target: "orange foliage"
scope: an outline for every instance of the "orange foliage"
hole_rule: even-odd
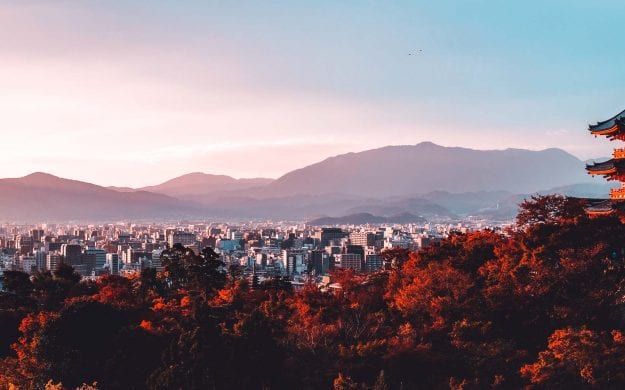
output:
[[[467,302],[468,292],[472,285],[470,278],[466,275],[450,266],[449,263],[430,263],[424,266],[417,263],[416,259],[411,259],[404,269],[408,277],[395,296],[393,302],[395,307],[405,316],[424,330],[436,330],[448,325],[444,315],[446,311],[462,308]]]
[[[602,388],[613,388],[622,386],[625,382],[625,373],[621,370],[625,362],[625,343],[623,339],[623,335],[620,331],[604,332],[597,332],[584,328],[579,329],[567,328],[557,330],[550,336],[547,350],[540,352],[538,359],[535,363],[526,365],[521,368],[522,375],[530,379],[533,384],[545,385],[551,387],[577,387],[587,385],[596,386]]]

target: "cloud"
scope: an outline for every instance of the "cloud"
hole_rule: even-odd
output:
[[[564,136],[570,134],[570,131],[567,129],[557,129],[553,130],[548,130],[546,133],[547,136]]]

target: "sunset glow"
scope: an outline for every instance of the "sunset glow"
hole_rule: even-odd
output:
[[[279,2],[256,4],[149,2],[8,2],[0,2],[0,122],[3,145],[18,145],[28,138],[30,159],[23,159],[23,150],[4,146],[0,158],[0,177],[15,177],[42,170],[58,175],[109,185],[149,185],[194,170],[242,177],[273,177],[337,154],[377,147],[383,144],[415,144],[422,141],[484,149],[560,147],[583,159],[610,154],[609,142],[589,142],[583,130],[590,118],[602,118],[617,110],[625,97],[620,74],[625,56],[618,46],[617,23],[624,12],[618,4],[596,7],[589,15],[583,4],[546,4],[531,12],[512,5],[473,1],[455,7],[421,2],[398,6],[370,2],[351,7],[316,2],[305,5]]]

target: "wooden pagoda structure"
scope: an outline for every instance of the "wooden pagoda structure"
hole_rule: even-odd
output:
[[[603,162],[595,162],[591,164],[587,164],[586,169],[590,175],[600,175],[609,180],[619,181],[621,184],[619,188],[615,188],[611,190],[609,199],[601,199],[591,200],[585,211],[591,215],[607,215],[612,213],[625,211],[625,148],[618,148],[614,150],[612,158]],[[595,137],[600,135],[608,137],[611,141],[616,140],[625,141],[625,111],[624,111],[609,119],[589,126],[589,130]]]

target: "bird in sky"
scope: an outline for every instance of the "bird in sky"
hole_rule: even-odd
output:
[[[419,48],[418,52],[422,52],[424,50],[420,49]],[[412,55],[416,53],[410,53],[407,55]]]

